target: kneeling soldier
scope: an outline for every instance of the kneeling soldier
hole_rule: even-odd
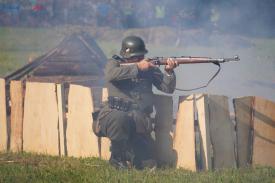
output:
[[[154,158],[154,140],[151,138],[152,126],[150,115],[153,111],[153,97],[152,86],[154,85],[157,89],[167,93],[173,93],[175,89],[176,79],[173,69],[178,65],[173,59],[168,59],[165,68],[165,73],[162,73],[158,67],[148,61],[144,56],[148,52],[142,39],[136,36],[128,36],[122,42],[122,47],[120,52],[121,58],[118,56],[114,56],[108,62],[105,69],[105,78],[108,91],[108,103],[102,108],[93,124],[93,129],[96,135],[108,137],[111,141],[111,151],[110,164],[118,168],[128,168],[127,161],[131,162],[134,167],[141,170],[144,167],[143,162]],[[124,64],[128,62],[135,64]]]

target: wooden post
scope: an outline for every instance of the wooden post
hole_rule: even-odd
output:
[[[13,152],[19,152],[23,150],[23,122],[24,96],[24,90],[22,81],[11,81],[10,86],[10,90],[11,110],[11,123],[10,146],[10,150]]]
[[[5,84],[5,80],[1,78],[0,79],[0,152],[3,151],[7,151],[7,142],[8,138],[7,129],[7,119],[6,102],[6,95]]]
[[[193,97],[194,96],[190,96],[186,97],[180,97],[179,100],[179,108],[177,116],[176,127],[174,137],[174,141],[173,146],[177,154],[177,163],[176,165],[179,169],[179,167],[190,170],[195,171],[196,171],[195,147],[195,142],[194,121],[194,120]]]
[[[29,152],[41,153],[45,154],[54,155],[59,155],[59,150],[58,127],[58,107],[56,97],[56,85],[53,83],[44,83],[26,82],[26,91],[24,105],[23,131],[23,150]]]
[[[98,140],[92,130],[92,112],[94,111],[93,100],[92,92],[90,88],[76,85],[70,85],[68,101],[67,129],[66,133],[68,156],[83,157],[89,157],[87,156],[95,157],[99,157]]]

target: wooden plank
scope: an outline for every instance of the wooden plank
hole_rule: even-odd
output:
[[[23,83],[20,81],[11,81],[10,86],[10,90],[11,110],[11,121],[10,144],[10,150],[13,152],[19,152],[23,150],[23,100],[24,94]]]
[[[100,153],[100,157],[105,160],[109,160],[109,159],[111,155],[110,149],[111,145],[111,141],[108,139],[110,138],[102,137],[100,139],[100,146],[101,150]]]
[[[250,125],[252,118],[252,101],[253,97],[243,97],[241,98],[237,98],[233,100],[235,113],[236,128],[237,142],[237,161],[238,167],[245,167],[249,165],[251,156],[251,150],[252,146],[251,141],[251,123]]]
[[[172,138],[170,134],[171,130],[172,130],[173,120],[173,100],[171,96],[158,95],[154,95],[154,106],[156,111],[155,120],[155,130],[156,146],[157,158],[159,163],[168,164],[174,164],[176,160],[175,154],[173,150],[173,145]]]
[[[58,127],[58,110],[56,92],[56,85],[52,83],[36,83],[26,82],[26,91],[24,105],[23,131],[23,150],[29,152],[41,153],[46,154],[55,155],[59,155],[59,150]]]
[[[234,149],[234,142],[233,123],[230,119],[229,111],[228,98],[224,96],[210,95],[209,94],[208,99],[210,122],[210,136],[213,147],[214,163],[214,167],[212,168],[229,168],[236,167],[236,161]]]
[[[201,151],[199,152],[202,154],[200,154],[202,162],[202,168],[205,170],[211,170],[212,168],[212,146],[210,136],[210,127],[209,111],[208,104],[207,95],[201,94],[196,94],[196,106],[198,117],[199,132],[200,140],[199,138],[202,147],[200,147]]]
[[[179,109],[177,115],[176,127],[174,137],[174,141],[173,146],[177,154],[177,163],[176,165],[179,169],[179,167],[190,170],[195,171],[196,171],[195,149],[195,142],[194,121],[194,120],[193,97],[194,96],[190,96],[186,97],[180,97],[179,102]]]
[[[60,150],[59,154],[62,156],[66,155],[65,154],[65,143],[66,145],[65,138],[65,127],[64,123],[66,119],[65,108],[65,95],[64,86],[61,84],[57,84],[56,86],[58,109],[58,122],[59,140],[59,150]]]
[[[99,157],[98,140],[94,134],[92,130],[92,118],[93,106],[92,93],[90,88],[76,85],[70,85],[68,101],[67,129],[66,133],[67,145],[68,156],[82,157],[86,157],[90,156],[95,157]]]
[[[102,88],[102,102],[106,102],[108,99],[108,92],[107,88]]]
[[[259,97],[255,97],[254,106],[254,134],[253,153],[253,157],[252,161],[253,165],[256,165],[271,166],[275,167],[275,112],[274,114],[275,108],[275,103],[271,101]]]
[[[108,160],[110,158],[111,154],[110,149],[111,145],[111,141],[108,138],[102,137],[99,142],[100,142],[99,147],[100,145],[100,157],[105,160]],[[108,92],[107,88],[102,88],[102,102],[106,102],[108,99]]]
[[[0,152],[2,151],[6,151],[7,149],[7,142],[8,138],[7,129],[7,119],[6,102],[6,95],[5,84],[5,80],[1,78],[0,79]]]

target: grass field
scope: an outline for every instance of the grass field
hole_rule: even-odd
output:
[[[222,182],[243,183],[270,183],[275,182],[275,169],[263,167],[240,169],[227,169],[216,171],[200,172],[196,173],[180,169],[179,170],[173,169],[161,169],[153,171],[147,170],[140,171],[134,170],[117,170],[109,166],[107,162],[94,158],[74,158],[62,157],[64,158],[41,155],[27,154],[20,154],[2,153],[0,156],[0,182],[70,182],[94,182],[98,183],[102,182],[107,183],[120,182],[124,182],[128,183],[135,182],[157,183],[162,182],[187,182],[185,183],[193,182],[218,183]]]
[[[4,76],[19,68],[27,63],[30,57],[34,58],[39,56],[49,50],[53,48],[61,40],[57,38],[59,37],[55,37],[55,31],[51,31],[43,29],[39,29],[17,28],[0,28],[0,76]]]

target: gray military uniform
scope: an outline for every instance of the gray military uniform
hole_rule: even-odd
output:
[[[173,93],[176,85],[176,78],[173,72],[170,76],[166,73],[162,73],[158,67],[151,68],[147,71],[139,71],[136,64],[120,66],[119,61],[120,60],[110,59],[106,65],[105,72],[105,78],[109,96],[117,97],[126,101],[130,101],[133,105],[128,111],[124,111],[111,108],[106,104],[100,112],[98,116],[100,132],[102,136],[106,136],[112,140],[128,140],[133,128],[138,133],[145,133],[151,130],[148,123],[148,117],[153,110],[153,96],[152,87],[153,85],[158,89],[166,93]]]

